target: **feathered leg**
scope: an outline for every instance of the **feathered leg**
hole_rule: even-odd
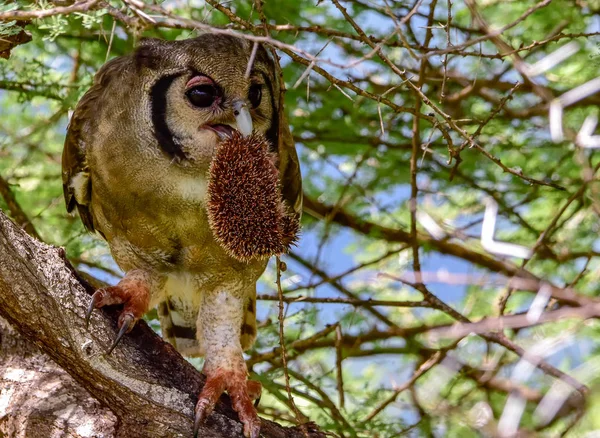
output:
[[[249,384],[247,377],[247,368],[243,358],[241,341],[242,327],[248,303],[248,294],[231,291],[220,290],[204,294],[198,317],[198,330],[201,335],[205,351],[205,363],[203,371],[207,379],[196,406],[196,417],[194,429],[196,435],[200,425],[210,414],[223,391],[227,390],[231,398],[233,407],[238,414],[244,426],[244,435],[248,438],[258,438],[260,431],[260,420],[253,404],[251,396],[256,397],[260,390],[260,385]]]

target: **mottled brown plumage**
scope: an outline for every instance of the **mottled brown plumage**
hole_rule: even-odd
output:
[[[210,413],[223,390],[229,391],[248,437],[258,438],[260,423],[251,400],[260,385],[247,380],[247,371],[242,352],[251,346],[256,336],[256,282],[268,263],[264,258],[250,258],[242,262],[220,244],[209,224],[207,208],[207,192],[209,167],[222,141],[238,132],[245,137],[253,133],[271,148],[256,155],[264,164],[265,157],[273,155],[277,168],[271,164],[256,174],[252,183],[271,188],[269,196],[256,202],[275,210],[266,213],[280,228],[276,239],[270,238],[268,248],[280,248],[279,235],[288,245],[296,234],[302,204],[300,171],[292,137],[279,102],[279,84],[272,59],[263,47],[259,45],[249,77],[245,74],[252,52],[253,43],[230,35],[205,34],[197,38],[179,41],[144,40],[132,54],[113,59],[100,69],[91,88],[80,101],[70,121],[63,154],[63,188],[68,211],[78,211],[87,230],[96,232],[106,240],[117,263],[127,273],[117,286],[95,292],[89,310],[119,302],[125,306],[119,322],[120,335],[127,332],[145,312],[157,306],[163,335],[184,354],[205,356],[206,389],[200,394],[196,410],[196,430]],[[239,249],[231,234],[227,245]]]
[[[276,164],[276,156],[269,152],[269,144],[264,136],[256,134],[246,137],[235,132],[231,137],[221,142],[212,161],[209,172],[208,197],[207,207],[209,223],[216,239],[232,257],[242,261],[267,258],[288,252],[291,243],[296,241],[299,228],[297,219],[283,202],[281,192],[279,174]]]

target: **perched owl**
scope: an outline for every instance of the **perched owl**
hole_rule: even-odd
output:
[[[77,208],[85,227],[106,239],[116,263],[127,273],[116,286],[98,290],[93,296],[87,319],[93,309],[107,305],[124,304],[119,319],[119,334],[110,351],[147,311],[157,306],[163,336],[185,355],[205,355],[204,374],[208,377],[196,406],[195,432],[210,413],[222,393],[227,390],[243,424],[245,437],[258,437],[261,425],[252,400],[260,396],[261,384],[248,380],[242,352],[253,344],[256,334],[256,282],[267,266],[266,253],[254,254],[251,246],[236,257],[237,231],[246,228],[246,235],[252,234],[252,214],[247,215],[243,202],[230,210],[227,196],[246,190],[249,204],[262,204],[261,192],[278,212],[270,215],[274,221],[261,222],[263,230],[280,226],[287,242],[293,239],[301,209],[301,180],[298,160],[287,122],[279,106],[279,84],[273,61],[263,46],[258,47],[248,78],[246,72],[254,44],[241,38],[219,34],[205,34],[197,38],[181,41],[144,40],[134,53],[111,60],[97,74],[92,87],[79,102],[70,122],[63,154],[63,184],[68,212]],[[213,162],[222,146],[224,151],[220,163]],[[234,225],[228,225],[228,214],[235,217]],[[280,206],[272,202],[276,192]],[[288,219],[278,226],[280,216]]]

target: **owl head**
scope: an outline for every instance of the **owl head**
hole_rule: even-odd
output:
[[[254,44],[246,39],[222,34],[205,34],[196,38],[179,41],[166,41],[155,39],[145,39],[132,54],[109,62],[97,73],[96,82],[111,81],[110,87],[103,83],[103,90],[113,89],[112,97],[129,103],[123,115],[133,119],[137,127],[148,124],[156,145],[169,157],[184,161],[212,154],[216,143],[221,139],[228,137],[236,130],[245,135],[256,133],[265,135],[276,149],[278,142],[278,109],[279,89],[273,61],[263,46],[258,45],[248,76],[247,72]],[[115,120],[111,120],[111,126],[116,126]]]

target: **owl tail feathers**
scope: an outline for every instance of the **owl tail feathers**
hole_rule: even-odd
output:
[[[299,219],[283,201],[279,176],[275,155],[269,152],[269,144],[264,136],[256,134],[245,137],[236,132],[231,137],[221,142],[210,166],[209,174],[207,210],[210,227],[221,246],[234,258],[246,262],[256,259],[262,259],[289,252],[290,247],[296,243],[300,228]]]

